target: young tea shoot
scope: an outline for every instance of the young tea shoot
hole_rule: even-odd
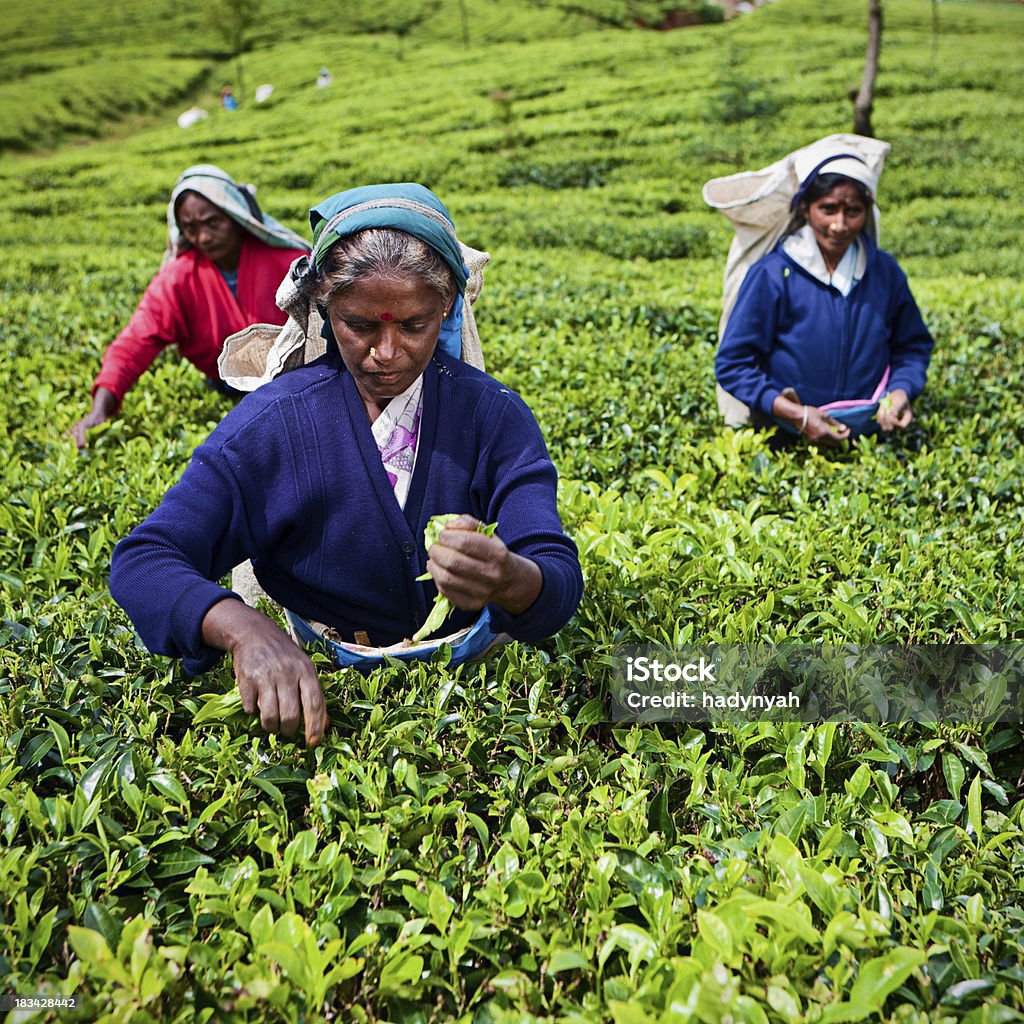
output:
[[[424,639],[439,628],[451,612],[452,606],[448,598],[438,592],[430,612],[422,627],[414,635],[411,642],[416,643]],[[439,540],[441,533],[448,523],[458,518],[458,514],[442,514],[431,517],[424,531],[425,547],[429,555],[430,548]],[[480,524],[477,531],[487,536],[492,536],[497,527],[497,523]],[[418,582],[432,579],[430,573],[426,572],[416,578]]]

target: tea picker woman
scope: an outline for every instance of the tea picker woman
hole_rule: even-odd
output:
[[[105,352],[100,372],[92,387],[92,410],[72,427],[72,438],[79,448],[85,447],[88,430],[110,419],[119,409],[125,395],[165,347],[174,346],[219,389],[217,361],[225,338],[257,321],[283,325],[286,316],[275,304],[275,292],[294,260],[307,251],[307,242],[258,208],[251,186],[240,185],[218,167],[199,164],[186,170],[177,180],[168,203],[168,244],[163,266],[150,283],[132,319]]]
[[[747,271],[722,336],[714,367],[720,388],[749,408],[755,425],[779,424],[792,435],[800,434],[816,445],[836,446],[857,434],[906,429],[912,419],[911,403],[924,388],[933,341],[909,289],[906,277],[892,256],[878,248],[869,231],[878,178],[877,171],[850,146],[836,145],[796,154],[799,186],[790,204],[791,218],[781,241]]]
[[[418,184],[362,187],[332,196],[310,212],[316,241],[311,258],[298,261],[291,278],[321,308],[326,351],[322,357],[273,379],[250,394],[219,424],[161,506],[115,550],[110,587],[150,650],[182,659],[190,674],[207,670],[228,650],[246,711],[259,714],[265,729],[292,734],[304,718],[307,743],[318,743],[326,726],[323,698],[311,660],[273,621],[215,582],[236,564],[251,557],[257,579],[269,595],[303,623],[322,623],[348,642],[362,635],[371,646],[401,643],[421,626],[438,589],[457,609],[445,629],[466,627],[488,615],[494,630],[525,641],[548,637],[569,621],[582,595],[582,579],[576,548],[563,532],[556,506],[556,474],[531,411],[517,395],[460,358],[467,269],[449,214],[435,195]],[[461,513],[427,552],[422,538],[429,518],[446,513]],[[495,536],[476,532],[478,523],[498,523]],[[425,568],[433,579],[416,581]]]

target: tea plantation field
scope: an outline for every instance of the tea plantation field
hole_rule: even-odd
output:
[[[173,119],[197,98],[209,106],[231,67],[199,43],[181,6],[142,1],[83,9],[16,2],[1,15],[10,34],[0,91],[7,155],[0,163],[0,387],[0,994],[75,996],[74,1008],[15,1011],[7,1019],[97,1022],[501,1021],[1004,1022],[1024,1020],[1024,830],[1021,725],[770,724],[622,727],[611,722],[607,700],[615,644],[645,642],[1017,643],[1024,640],[1023,410],[1024,10],[1019,4],[942,3],[936,37],[927,0],[888,0],[874,127],[894,147],[880,185],[883,245],[898,256],[937,340],[928,387],[906,436],[835,451],[770,451],[762,435],[719,427],[712,370],[728,224],[699,197],[705,179],[763,165],[826,133],[848,130],[863,57],[866,5],[838,0],[780,0],[736,21],[667,33],[606,29],[516,3],[471,3],[480,34],[463,47],[454,3],[407,39],[401,61],[393,38],[286,20],[280,4],[245,58],[247,82],[275,84],[272,100],[180,131]],[[102,351],[130,314],[163,253],[165,196],[180,170],[206,160],[259,184],[263,206],[300,232],[310,203],[340,188],[376,181],[421,180],[447,201],[465,242],[493,253],[477,315],[489,369],[532,404],[560,472],[563,519],[580,548],[587,592],[575,621],[544,645],[512,645],[479,667],[386,669],[365,677],[320,668],[333,726],[316,751],[263,734],[246,719],[196,714],[234,685],[229,664],[195,680],[142,648],[106,587],[112,546],[153,508],[229,405],[169,353],[79,455],[65,433],[84,412]],[[103,84],[137,39],[124,85]],[[336,75],[329,89],[311,86],[321,63]]]

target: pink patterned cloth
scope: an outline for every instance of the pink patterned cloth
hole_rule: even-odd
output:
[[[422,375],[405,392],[393,398],[371,427],[385,469],[399,504],[403,509],[408,494],[416,458],[418,434],[422,411]]]

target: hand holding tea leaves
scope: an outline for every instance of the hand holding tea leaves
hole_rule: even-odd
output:
[[[419,579],[433,578],[439,594],[428,620],[412,639],[417,641],[435,631],[449,614],[452,606],[465,610],[477,611],[489,604],[495,604],[515,615],[523,613],[535,600],[543,583],[541,571],[534,561],[513,553],[495,533],[497,524],[486,525],[469,515],[434,516],[423,533],[428,555],[427,572]],[[439,610],[441,601],[446,602],[443,611]]]
[[[79,450],[87,446],[87,431],[105,422],[115,415],[118,405],[116,397],[112,391],[103,387],[98,387],[94,396],[91,410],[87,415],[76,422],[69,432],[74,443]]]
[[[802,432],[809,442],[819,445],[832,446],[838,446],[850,436],[850,430],[849,426],[836,419],[829,414],[814,406],[807,406],[808,413],[807,422]]]
[[[451,612],[453,604],[439,591],[429,614],[423,625],[412,637],[412,642],[418,642],[424,639],[439,628]],[[425,549],[429,552],[438,541],[446,525],[460,519],[459,515],[452,513],[432,516],[424,530]],[[478,524],[477,531],[491,537],[498,524],[493,524]],[[417,576],[417,581],[424,581],[432,578],[429,571]]]
[[[904,430],[914,418],[907,393],[902,389],[894,389],[886,394],[880,401],[876,416],[880,429],[884,432],[890,432],[895,429]]]
[[[794,389],[786,388],[775,398],[772,409],[773,415],[788,422],[812,444],[836,447],[840,445],[850,436],[850,428],[816,406],[803,404]]]

